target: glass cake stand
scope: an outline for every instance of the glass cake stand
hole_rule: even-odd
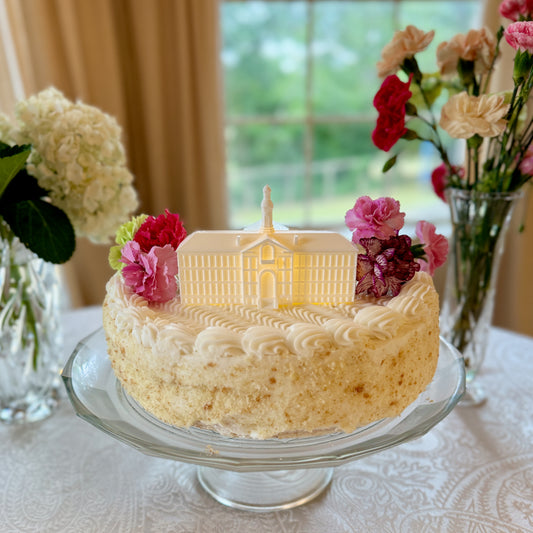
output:
[[[464,391],[465,375],[462,357],[451,345],[441,339],[438,366],[433,380],[424,392],[398,417],[383,419],[348,434],[342,433],[301,438],[260,440],[226,437],[212,431],[195,428],[185,429],[166,425],[142,409],[122,388],[115,376],[108,357],[104,332],[101,328],[79,342],[61,374],[69,396],[78,416],[119,440],[149,455],[191,463],[198,465],[197,474],[202,487],[219,502],[234,508],[257,511],[268,511],[291,508],[306,503],[322,492],[328,486],[333,474],[333,467],[389,448],[424,435],[454,408]]]

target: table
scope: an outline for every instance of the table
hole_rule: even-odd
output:
[[[533,533],[533,338],[494,328],[491,332],[489,352],[480,377],[492,396],[483,407],[459,407],[422,438],[337,468],[331,486],[313,502],[292,510],[267,513],[253,513],[225,508],[204,492],[197,481],[195,466],[147,456],[105,434],[76,417],[65,394],[57,412],[49,420],[22,427],[0,427],[0,532],[144,533],[149,532],[275,532],[336,533],[352,532],[401,533],[448,532]],[[79,340],[101,324],[101,309],[94,307],[69,312],[65,316],[65,361]]]

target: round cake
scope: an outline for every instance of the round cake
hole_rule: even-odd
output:
[[[258,438],[287,437],[339,431],[350,432],[375,420],[400,414],[429,384],[436,369],[439,348],[438,297],[429,274],[419,272],[403,286],[399,295],[388,298],[359,298],[353,304],[329,305],[305,305],[271,309],[242,305],[216,306],[182,305],[178,296],[162,304],[151,304],[125,287],[120,274],[115,274],[108,283],[104,308],[104,326],[113,369],[126,391],[145,409],[164,422],[179,427],[195,426],[213,429],[224,434]]]
[[[426,222],[422,234],[429,235],[430,244],[413,244],[408,236],[398,234],[404,218],[395,199],[361,197],[346,215],[347,225],[354,231],[351,242],[337,232],[291,231],[273,226],[270,188],[264,187],[261,224],[242,231],[196,232],[187,236],[179,217],[168,212],[156,218],[140,215],[122,227],[110,255],[110,264],[119,271],[109,280],[103,308],[103,321],[112,368],[126,391],[148,412],[171,426],[208,428],[223,434],[260,439],[294,437],[342,431],[347,433],[382,418],[397,416],[418,397],[432,380],[439,356],[439,303],[430,274],[420,271],[423,261],[434,267],[447,245]]]

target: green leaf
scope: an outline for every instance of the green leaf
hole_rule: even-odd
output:
[[[457,70],[460,78],[464,86],[467,88],[476,83],[474,71],[474,61],[461,58],[459,58],[457,65]]]
[[[410,89],[412,93],[412,97],[410,98],[409,103],[413,104],[419,109],[427,109],[429,104],[430,109],[441,94],[443,87],[443,83],[438,74],[439,73],[425,74],[421,83],[421,87],[415,84],[411,84]],[[423,96],[420,90],[423,90],[424,94]]]
[[[4,147],[0,147],[0,198],[11,181],[25,165],[26,161],[30,154],[31,148],[29,145],[21,145],[23,146]]]
[[[411,246],[411,252],[413,253],[413,257],[416,258],[424,258],[426,257],[426,253],[424,249],[424,244],[420,243],[418,243]]]
[[[471,149],[477,150],[481,145],[483,141],[483,139],[480,135],[476,134],[473,135],[473,136],[467,139],[467,147]]]
[[[417,116],[417,108],[414,104],[409,101],[405,104],[405,111],[406,115],[413,116]]]
[[[18,202],[22,200],[38,199],[48,195],[48,192],[44,189],[40,187],[36,178],[27,173],[26,169],[22,169],[16,176],[16,179],[13,179],[6,188],[3,195],[0,199],[0,206]],[[1,206],[0,211],[3,209]]]
[[[44,260],[57,264],[66,262],[73,254],[75,247],[75,232],[67,216],[62,210],[51,204],[39,199],[31,200],[23,200],[14,204],[4,205],[2,209],[2,214],[16,236],[31,250]]]
[[[396,155],[387,160],[383,167],[382,172],[384,173],[391,169],[395,164],[397,160],[398,155]]]
[[[402,138],[409,141],[411,140],[415,140],[420,138],[417,133],[416,131],[407,128],[406,131],[406,132],[403,136],[402,134]]]

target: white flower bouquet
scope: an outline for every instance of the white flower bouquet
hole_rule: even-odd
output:
[[[115,119],[96,108],[79,102],[72,103],[53,87],[15,104],[15,122],[10,122],[4,114],[0,119],[0,217],[25,246],[45,260],[54,263],[63,263],[70,258],[75,248],[75,236],[82,236],[98,243],[106,243],[137,206],[137,195],[132,185],[133,177],[126,166],[124,149],[120,139],[121,131]]]

